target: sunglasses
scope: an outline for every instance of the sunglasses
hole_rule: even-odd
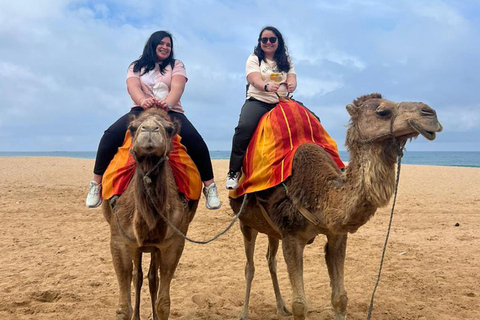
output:
[[[266,38],[268,37],[264,37],[259,39],[263,44],[266,44],[269,40],[271,44],[272,44],[276,43],[277,39],[277,37],[272,37]]]

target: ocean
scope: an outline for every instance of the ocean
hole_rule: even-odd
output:
[[[439,166],[474,167],[479,168],[480,166],[480,152],[473,151],[471,152],[463,152],[437,151],[433,152],[411,151],[405,152],[402,160],[402,164],[426,165]],[[67,152],[55,151],[53,152],[0,152],[0,157],[33,157],[37,156],[48,157],[65,157],[89,159],[94,159],[96,152]],[[219,150],[210,152],[212,159],[229,159],[230,151],[217,151]],[[340,156],[344,161],[348,161],[349,157],[347,151],[340,151]]]

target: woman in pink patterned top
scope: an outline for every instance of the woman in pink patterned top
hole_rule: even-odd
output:
[[[142,55],[129,66],[126,79],[128,92],[134,104],[130,111],[119,119],[104,132],[97,151],[93,177],[86,200],[86,206],[90,208],[98,207],[102,203],[101,194],[101,183],[102,177],[110,162],[123,142],[129,121],[132,116],[136,117],[145,110],[151,108],[160,108],[168,112],[172,119],[178,119],[181,124],[180,136],[182,137],[182,143],[199,170],[204,186],[203,192],[206,197],[206,205],[208,209],[218,209],[221,205],[215,184],[210,156],[207,146],[200,134],[186,117],[180,100],[188,80],[183,62],[174,58],[172,35],[166,31],[157,31],[150,36],[144,47]]]

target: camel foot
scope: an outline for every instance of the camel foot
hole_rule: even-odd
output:
[[[284,302],[282,301],[278,304],[277,305],[277,314],[283,316],[291,316],[292,314],[286,306]]]
[[[116,315],[115,319],[118,320],[130,320],[131,318],[128,313],[129,312],[126,312],[122,309],[121,308],[116,310]]]
[[[238,318],[238,320],[248,320],[248,315],[241,314]]]
[[[335,320],[345,320],[347,319],[346,314],[335,314]]]
[[[299,301],[297,301],[292,303],[292,309],[293,315],[295,320],[305,320],[306,318],[307,311],[307,307],[304,302]]]

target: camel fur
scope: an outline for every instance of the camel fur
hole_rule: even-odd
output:
[[[167,320],[170,313],[170,284],[184,247],[185,240],[170,228],[161,216],[165,217],[178,229],[185,234],[197,208],[198,200],[190,201],[184,205],[180,196],[167,158],[172,147],[172,136],[177,132],[179,124],[172,122],[166,113],[160,110],[151,109],[146,111],[130,123],[129,128],[132,134],[132,143],[131,152],[136,156],[137,168],[127,189],[118,199],[114,210],[106,201],[103,206],[104,215],[110,226],[111,237],[110,244],[113,262],[119,286],[119,306],[116,317],[120,320],[140,320],[139,311],[140,293],[143,277],[141,266],[142,252],[151,252],[150,269],[148,273],[154,320]],[[131,291],[132,278],[136,288],[135,311],[132,318]],[[160,270],[160,279],[158,279],[158,270]]]
[[[341,172],[326,151],[314,144],[305,144],[299,147],[293,161],[292,175],[282,185],[248,196],[244,211],[240,217],[240,227],[243,234],[247,261],[245,266],[246,286],[245,300],[239,319],[248,320],[248,308],[251,285],[255,271],[253,257],[256,236],[259,232],[267,235],[269,240],[267,259],[273,283],[278,313],[285,316],[292,315],[295,320],[306,319],[308,311],[303,282],[303,254],[305,246],[319,234],[326,234],[325,258],[332,288],[331,300],[336,320],[346,319],[347,311],[347,294],[344,287],[344,266],[347,238],[348,233],[354,233],[373,216],[377,209],[387,205],[394,191],[395,183],[395,166],[397,159],[406,141],[420,134],[430,140],[434,140],[436,132],[442,131],[442,127],[437,119],[436,112],[426,104],[414,102],[396,103],[382,98],[380,94],[376,93],[360,97],[346,107],[351,119],[347,130],[346,145],[350,155],[350,160],[345,172]],[[282,247],[293,292],[291,311],[287,308],[280,292],[276,272],[276,255],[280,240],[282,240]],[[260,200],[280,234],[264,219],[256,202],[255,196]],[[320,221],[316,226],[298,212],[301,206],[314,215]],[[244,196],[229,200],[234,213],[238,213]]]

